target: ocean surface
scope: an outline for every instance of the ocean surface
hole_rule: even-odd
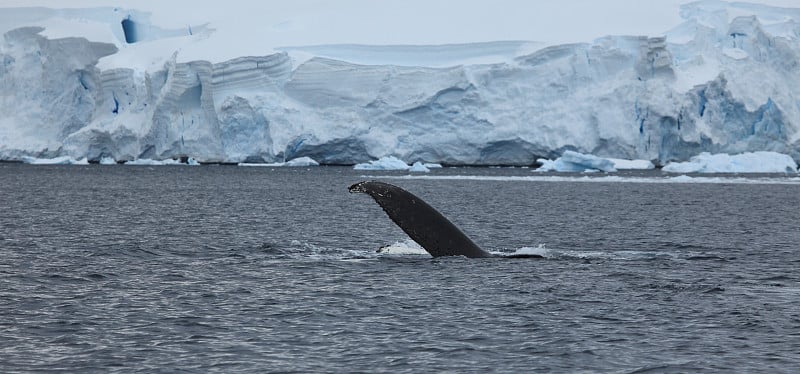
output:
[[[799,372],[800,362],[800,182],[796,176],[668,176],[655,171],[614,174],[540,174],[528,169],[457,168],[412,177],[404,172],[365,172],[343,167],[285,168],[218,166],[39,166],[0,163],[0,372],[441,372]],[[364,179],[378,179],[404,187],[440,210],[487,251],[507,253],[530,251],[544,255],[542,259],[503,259],[432,258],[424,254],[377,253],[379,247],[408,240],[367,195],[348,193],[347,186]]]

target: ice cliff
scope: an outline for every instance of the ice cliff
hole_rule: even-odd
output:
[[[263,56],[246,56],[224,61],[181,59],[180,48],[185,43],[200,43],[215,30],[201,25],[169,30],[151,25],[148,13],[115,9],[70,10],[69,14],[90,14],[93,22],[107,22],[110,37],[95,41],[82,37],[48,37],[43,27],[15,27],[25,20],[56,9],[6,8],[0,22],[17,22],[3,36],[0,53],[0,159],[72,157],[98,161],[106,157],[121,160],[193,157],[202,162],[279,162],[306,156],[325,164],[353,164],[392,155],[404,160],[461,165],[529,165],[539,158],[555,159],[570,150],[605,157],[651,160],[662,165],[670,161],[684,161],[700,153],[780,152],[800,161],[800,49],[800,10],[709,0],[682,5],[682,23],[662,36],[606,36],[589,43],[549,45],[525,42],[506,42],[424,46],[373,46],[343,45],[285,48]]]

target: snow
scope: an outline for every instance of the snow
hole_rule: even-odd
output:
[[[554,161],[545,159],[538,160],[542,165],[537,171],[579,172],[590,172],[594,171],[613,172],[617,171],[614,162],[608,159],[602,158],[592,155],[583,154],[572,151],[565,151],[563,155]]]
[[[796,63],[800,57],[800,11],[795,0],[769,0],[754,4],[708,0],[692,3],[679,0],[632,2],[628,0],[537,2],[519,0],[483,1],[408,0],[402,3],[347,0],[332,3],[304,0],[282,4],[241,2],[211,3],[144,0],[99,1],[4,0],[0,9],[0,160],[67,157],[74,159],[169,160],[190,155],[200,162],[269,164],[308,156],[322,164],[358,164],[388,156],[456,165],[529,165],[539,158],[556,159],[570,149],[584,155],[602,155],[612,166],[583,158],[572,166],[580,171],[621,169],[612,159],[650,160],[659,164],[685,160],[702,152],[737,154],[773,150],[800,161],[800,110],[795,93],[800,81]],[[130,19],[139,31],[126,36],[121,20]]]
[[[693,157],[688,162],[672,162],[663,167],[662,171],[673,173],[798,173],[797,164],[792,158],[787,155],[774,152],[761,151],[761,152],[744,153],[735,155],[721,154],[712,154],[705,152]]]
[[[741,60],[746,58],[749,56],[747,52],[739,48],[723,48],[722,52],[726,56],[736,60]]]

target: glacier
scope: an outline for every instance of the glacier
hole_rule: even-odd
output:
[[[154,24],[156,16],[145,11],[116,8],[57,9],[41,8],[4,8],[0,23],[3,38],[0,47],[0,160],[56,159],[100,161],[167,160],[192,158],[203,163],[275,163],[306,157],[326,165],[352,165],[390,156],[406,161],[450,165],[532,165],[539,159],[556,159],[572,152],[610,159],[644,159],[661,166],[703,153],[778,152],[800,161],[800,100],[794,88],[800,86],[800,9],[708,0],[681,5],[681,23],[658,36],[603,36],[587,43],[551,44],[533,41],[504,41],[430,45],[364,45],[340,44],[278,48],[265,55],[248,55],[228,59],[196,58],[198,50],[220,30],[201,24],[170,28]],[[72,26],[104,30],[96,37],[68,36]]]
[[[762,152],[749,152],[735,155],[721,154],[712,154],[705,152],[693,157],[689,161],[683,162],[672,162],[663,167],[662,171],[673,173],[780,173],[793,174],[798,172],[797,163],[787,155],[771,152]]]

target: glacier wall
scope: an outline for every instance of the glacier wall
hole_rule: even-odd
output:
[[[800,161],[800,98],[796,93],[800,83],[800,10],[702,0],[682,7],[683,23],[662,37],[611,36],[580,44],[554,45],[519,54],[503,62],[455,64],[451,66],[365,65],[355,55],[352,61],[314,56],[299,58],[290,50],[214,63],[207,61],[181,61],[175,52],[158,70],[118,67],[102,69],[101,59],[120,53],[120,46],[77,38],[47,39],[37,27],[18,28],[4,33],[0,52],[0,159],[17,160],[27,156],[42,158],[69,156],[97,161],[107,156],[122,161],[141,158],[164,159],[190,156],[202,162],[277,162],[306,156],[325,164],[352,164],[391,155],[409,162],[420,161],[459,165],[529,165],[539,158],[555,158],[570,150],[606,157],[651,160],[658,164],[686,160],[700,152],[727,153],[775,150]],[[413,46],[415,54],[447,55],[447,48],[463,51],[466,46]],[[475,44],[493,52],[509,44]],[[363,46],[357,50],[368,56],[370,47]],[[123,37],[121,20],[113,20]]]

